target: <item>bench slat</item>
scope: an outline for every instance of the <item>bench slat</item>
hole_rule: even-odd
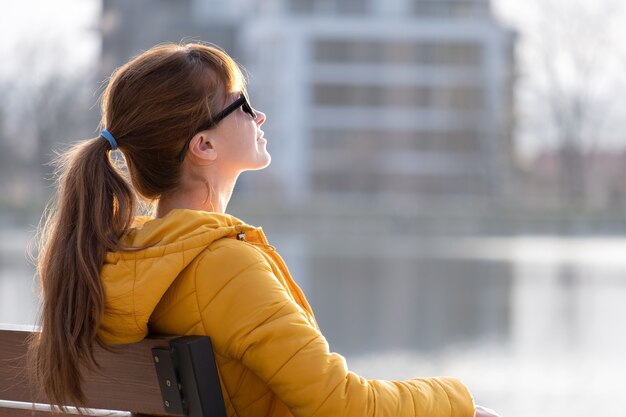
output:
[[[104,367],[103,371],[85,371],[84,388],[87,399],[86,408],[129,411],[145,414],[173,415],[166,412],[163,405],[156,373],[151,354],[152,348],[168,348],[171,337],[149,338],[135,344],[114,346],[112,352],[96,347],[96,356],[98,363]],[[25,366],[25,356],[27,349],[27,341],[32,332],[22,330],[0,330],[0,400],[45,403],[42,394],[29,387]]]
[[[65,417],[72,416],[67,414],[63,415],[59,413],[52,413],[50,412],[26,409],[4,408],[0,407],[0,417]]]
[[[79,416],[78,412],[73,408],[69,408],[67,413],[52,412],[51,407],[45,404],[41,404],[19,403],[1,400],[0,401],[0,417],[18,417],[22,416],[41,417],[64,417]],[[128,412],[105,410],[99,410],[89,409],[89,416],[100,417],[142,417]]]

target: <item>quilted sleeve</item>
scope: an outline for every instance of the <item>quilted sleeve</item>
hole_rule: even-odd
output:
[[[324,336],[308,321],[305,312],[290,297],[273,273],[269,264],[254,248],[234,249],[228,245],[217,250],[221,264],[216,273],[215,258],[211,262],[212,267],[211,279],[204,281],[214,287],[209,291],[198,291],[209,298],[202,300],[202,319],[205,330],[211,335],[215,348],[240,361],[268,385],[296,416],[396,417],[400,416],[441,417],[474,417],[473,399],[463,384],[454,378],[420,378],[404,381],[367,380],[349,371],[343,357],[330,351]],[[204,284],[197,282],[198,288]]]

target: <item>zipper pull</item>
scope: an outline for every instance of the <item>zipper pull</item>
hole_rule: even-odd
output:
[[[238,241],[244,241],[245,239],[245,233],[238,233],[236,237]]]

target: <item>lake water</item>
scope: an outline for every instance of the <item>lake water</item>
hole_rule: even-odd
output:
[[[321,326],[332,348],[345,355],[352,370],[368,378],[405,379],[417,376],[452,375],[462,378],[470,387],[478,403],[491,407],[508,417],[551,416],[626,415],[619,399],[623,397],[626,340],[626,238],[518,236],[511,238],[470,237],[462,238],[409,238],[378,242],[371,249],[372,256],[365,256],[357,241],[308,242],[276,239],[278,247],[309,296]],[[0,322],[27,324],[34,323],[37,301],[32,267],[23,257],[29,234],[23,230],[0,231]]]
[[[626,415],[618,399],[624,396],[623,374],[626,370],[626,327],[623,323],[626,316],[626,239],[530,237],[508,239],[484,238],[440,241],[432,246],[430,256],[450,265],[461,263],[465,268],[451,267],[451,271],[482,286],[482,302],[493,305],[489,311],[506,315],[505,326],[498,320],[486,320],[494,326],[485,338],[450,344],[442,350],[425,352],[403,349],[374,354],[364,354],[347,358],[352,369],[368,378],[405,379],[417,375],[453,375],[462,378],[471,388],[477,402],[496,409],[504,416],[553,416]],[[476,272],[482,270],[485,275],[477,278]],[[500,281],[489,270],[498,272]]]

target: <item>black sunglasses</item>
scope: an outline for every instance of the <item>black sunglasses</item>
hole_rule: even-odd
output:
[[[189,144],[192,138],[199,132],[215,127],[217,124],[231,113],[240,107],[255,120],[258,117],[250,105],[245,95],[242,93],[239,98],[217,114],[210,120],[200,126],[197,130],[185,143],[184,147],[178,157],[178,161],[182,162],[184,159],[188,150]]]

